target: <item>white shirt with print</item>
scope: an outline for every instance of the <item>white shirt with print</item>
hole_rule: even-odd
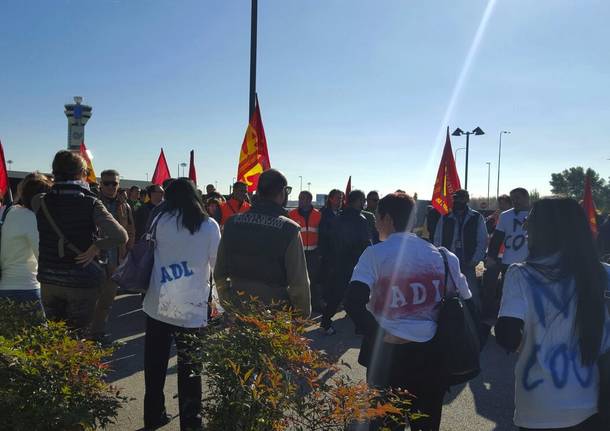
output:
[[[575,283],[569,279],[563,282],[550,282],[528,265],[512,265],[506,274],[499,316],[516,318],[524,321],[523,339],[515,369],[515,405],[514,424],[520,427],[531,428],[565,428],[577,425],[596,413],[599,384],[599,372],[596,364],[585,368],[580,361],[579,338],[573,334],[576,309]],[[601,347],[602,354],[610,349],[610,318],[606,312],[606,324]]]
[[[419,342],[426,342],[433,338],[436,332],[438,313],[438,305],[445,290],[445,268],[442,256],[436,247],[411,233],[399,232],[393,234],[385,241],[367,248],[361,256],[353,272],[351,281],[358,281],[368,285],[371,292],[367,308],[375,318],[380,326],[390,334],[408,340]],[[472,296],[465,278],[461,273],[458,258],[448,250],[444,249],[447,256],[450,275],[450,292],[456,284],[460,295],[464,299],[468,299]]]
[[[528,253],[528,247],[526,233],[523,228],[524,223],[527,218],[528,214],[527,210],[516,212],[513,208],[501,214],[495,230],[505,233],[504,242],[505,249],[502,259],[502,263],[508,265],[523,262],[527,259]]]
[[[199,230],[192,234],[173,215],[162,214],[157,225],[156,237],[157,243],[154,258],[154,265],[149,288],[143,302],[143,311],[152,318],[173,325],[188,328],[201,327],[207,325],[207,305],[208,307],[210,269],[214,267],[220,236],[220,231],[217,222],[210,218],[203,222]]]

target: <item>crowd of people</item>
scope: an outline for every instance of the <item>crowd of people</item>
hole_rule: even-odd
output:
[[[444,216],[429,208],[421,237],[413,233],[416,205],[414,198],[400,190],[382,197],[376,192],[330,190],[324,208],[314,208],[310,191],[300,191],[297,209],[285,209],[291,189],[284,174],[271,168],[260,175],[255,195],[248,194],[246,184],[237,181],[227,199],[209,184],[203,194],[187,177],[144,188],[121,189],[117,170],[103,170],[98,188],[87,183],[87,163],[76,153],[60,150],[52,162],[52,178],[34,172],[19,184],[16,202],[1,209],[0,297],[34,304],[48,319],[65,321],[80,336],[107,344],[106,325],[118,287],[111,277],[137,241],[151,237],[155,239],[154,265],[142,305],[146,318],[144,365],[145,376],[144,427],[152,430],[169,423],[163,391],[173,339],[177,348],[180,427],[183,431],[203,429],[199,411],[202,394],[201,372],[190,363],[187,336],[207,325],[213,288],[222,301],[233,301],[244,292],[266,302],[284,300],[304,317],[320,315],[320,330],[328,336],[339,336],[332,321],[342,304],[362,341],[358,362],[366,368],[369,385],[407,389],[414,397],[413,408],[426,414],[410,421],[411,430],[439,430],[443,398],[449,386],[440,372],[442,353],[436,335],[442,292],[459,294],[476,325],[482,347],[493,329],[499,346],[519,354],[515,371],[515,424],[524,430],[605,430],[610,422],[610,330],[608,266],[603,264],[584,212],[577,202],[566,197],[546,198],[531,204],[527,189],[517,188],[498,199],[498,210],[487,218],[469,206],[470,197],[466,189],[454,192],[452,212]],[[381,429],[381,423],[371,422],[369,430]]]

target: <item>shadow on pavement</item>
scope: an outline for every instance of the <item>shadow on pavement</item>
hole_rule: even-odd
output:
[[[144,364],[144,347],[145,315],[141,308],[141,304],[142,300],[140,295],[122,295],[116,297],[108,324],[108,331],[112,341],[120,342],[120,347],[118,347],[113,356],[109,365],[112,370],[107,379],[110,383],[123,379],[143,370]],[[172,349],[171,357],[175,354],[174,349]]]

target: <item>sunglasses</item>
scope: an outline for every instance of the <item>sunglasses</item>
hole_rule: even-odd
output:
[[[105,181],[101,183],[105,186],[111,186],[115,187],[118,186],[119,183],[115,181]]]
[[[290,195],[292,191],[292,187],[290,186],[286,186],[285,188],[284,186],[285,193],[288,195]]]

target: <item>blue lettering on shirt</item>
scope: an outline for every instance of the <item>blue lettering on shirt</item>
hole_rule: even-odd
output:
[[[181,261],[183,262],[171,264],[166,267],[166,266],[161,267],[161,284],[171,281],[177,280],[183,277],[190,277],[194,275],[194,273],[188,266],[188,261]],[[169,274],[171,270],[171,275]]]

